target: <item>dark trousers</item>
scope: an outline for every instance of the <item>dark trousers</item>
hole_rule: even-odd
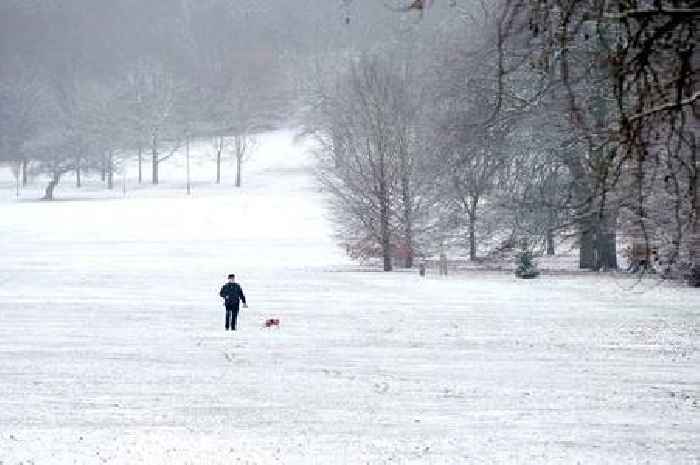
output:
[[[236,326],[237,318],[239,311],[239,306],[226,306],[226,321],[225,326],[226,330],[236,330]]]

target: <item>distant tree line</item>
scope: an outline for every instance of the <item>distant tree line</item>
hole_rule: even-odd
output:
[[[79,188],[86,174],[98,172],[108,188],[114,187],[114,174],[127,161],[138,163],[138,181],[159,184],[161,165],[184,149],[192,138],[216,140],[216,180],[221,181],[221,154],[235,152],[239,169],[251,133],[278,126],[289,117],[293,97],[285,73],[284,57],[274,39],[264,35],[251,17],[262,18],[267,12],[254,9],[257,2],[230,2],[226,0],[183,1],[155,0],[150,2],[91,0],[69,0],[64,2],[8,0],[0,6],[0,162],[10,163],[25,185],[33,175],[46,175],[45,197],[50,200],[59,181],[70,173]]]

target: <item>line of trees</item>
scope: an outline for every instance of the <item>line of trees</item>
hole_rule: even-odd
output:
[[[80,188],[86,173],[99,173],[108,188],[114,187],[114,175],[128,160],[138,163],[138,182],[161,182],[161,164],[182,153],[192,138],[216,140],[216,180],[221,181],[221,156],[233,153],[237,168],[236,185],[240,186],[242,164],[252,133],[276,127],[288,117],[291,98],[286,91],[279,49],[261,45],[250,47],[243,44],[260,33],[238,9],[226,0],[188,1],[156,0],[148,3],[71,0],[67,2],[3,2],[0,12],[0,162],[12,164],[25,185],[34,174],[48,177],[44,198],[52,200],[55,186],[69,173]]]
[[[459,245],[473,261],[502,249],[535,244],[552,255],[564,237],[576,241],[581,269],[617,269],[620,239],[642,244],[647,264],[656,250],[671,271],[700,283],[700,172],[697,149],[700,113],[697,30],[700,8],[695,0],[659,0],[651,3],[619,0],[498,0],[491,4],[470,0],[435,1],[431,8],[408,9],[402,0],[386,3],[342,1],[341,12],[335,2],[268,0],[154,0],[144,4],[135,1],[73,0],[58,3],[7,0],[0,7],[0,162],[12,163],[25,183],[29,172],[47,174],[46,198],[67,173],[74,173],[78,186],[86,173],[98,171],[108,186],[113,186],[114,174],[128,159],[138,161],[140,183],[149,165],[151,183],[160,182],[160,166],[195,139],[210,139],[218,183],[221,179],[221,158],[227,151],[235,153],[239,172],[251,142],[248,134],[277,125],[299,107],[301,122],[320,139],[319,179],[331,194],[339,235],[353,253],[381,256],[384,269],[414,265],[416,258]]]
[[[576,240],[580,269],[617,269],[620,240],[644,244],[647,264],[657,251],[667,272],[685,276],[700,286],[699,172],[697,142],[700,129],[700,95],[697,88],[700,53],[696,44],[700,7],[693,1],[662,1],[648,7],[634,2],[586,0],[529,1],[503,0],[490,10],[452,2],[457,19],[427,33],[417,20],[395,44],[385,44],[363,54],[350,54],[348,66],[325,69],[309,90],[310,128],[322,142],[321,179],[332,195],[340,235],[356,252],[382,256],[385,270],[391,270],[396,257],[409,267],[417,255],[430,254],[456,239],[472,258],[527,242],[552,255],[559,239]]]
[[[216,181],[221,182],[222,156],[233,155],[237,169],[236,184],[241,184],[241,168],[252,144],[251,133],[272,129],[292,119],[299,87],[304,83],[305,64],[315,56],[333,54],[351,44],[359,47],[391,37],[393,14],[380,3],[369,2],[361,8],[349,8],[341,14],[337,3],[317,0],[150,0],[146,3],[133,0],[66,0],[62,2],[7,0],[0,3],[0,163],[11,164],[26,185],[34,174],[47,178],[46,197],[51,198],[58,182],[70,173],[80,186],[86,174],[98,172],[107,186],[113,186],[115,172],[128,163],[138,163],[138,182],[160,183],[163,163],[183,155],[192,139],[212,141],[212,158],[216,160]]]

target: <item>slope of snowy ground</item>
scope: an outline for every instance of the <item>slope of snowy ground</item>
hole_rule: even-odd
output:
[[[56,195],[76,199],[59,202],[15,202],[7,191],[0,207],[0,464],[485,464],[700,464],[700,365],[698,361],[700,298],[697,291],[644,280],[634,287],[603,276],[552,277],[520,282],[507,274],[469,273],[447,279],[421,279],[414,273],[364,273],[356,271],[333,242],[323,203],[309,174],[303,146],[293,146],[291,133],[266,135],[247,168],[243,189],[208,186],[212,164],[195,169],[195,191],[189,199],[182,193],[181,165],[164,166],[163,179],[176,181],[154,188],[136,189],[130,178],[127,193],[76,192],[64,186]],[[224,313],[217,292],[227,272],[237,272],[250,301],[236,334],[223,332]],[[281,318],[279,331],[260,327],[267,317]],[[40,194],[29,189],[26,198]]]

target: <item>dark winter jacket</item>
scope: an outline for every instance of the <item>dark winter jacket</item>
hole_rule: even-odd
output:
[[[239,300],[245,304],[246,302],[245,296],[241,287],[238,283],[232,283],[228,282],[222,287],[220,291],[220,296],[224,298],[224,302],[227,307],[239,307]]]

